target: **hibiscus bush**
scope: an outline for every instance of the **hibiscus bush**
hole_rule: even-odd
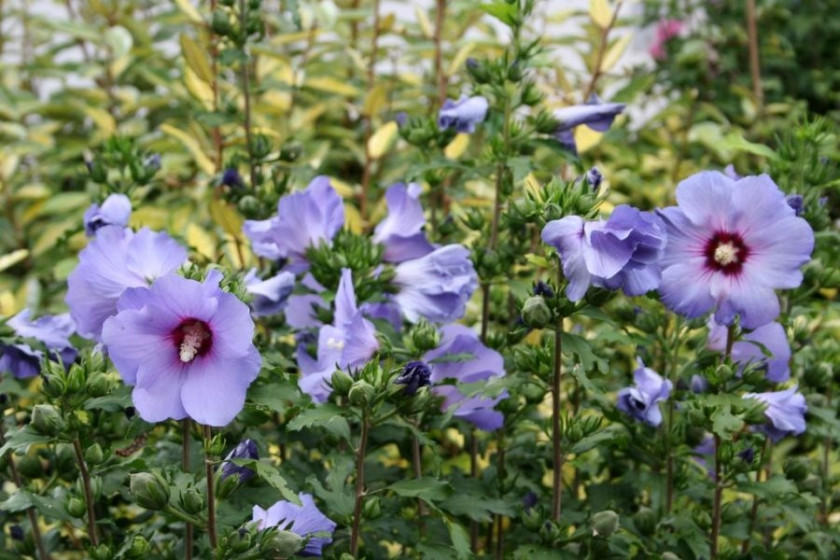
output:
[[[684,14],[671,2],[632,6],[597,0],[567,10],[550,1],[382,3],[378,0],[256,0],[85,2],[0,4],[0,230],[0,471],[0,559],[282,559],[295,557],[464,559],[651,558],[830,558],[840,547],[837,457],[840,253],[837,128],[812,99],[822,80],[811,71],[807,99],[760,72],[782,65],[766,48],[756,60],[760,20],[780,3],[749,0],[744,16],[748,39],[726,62],[745,88],[710,71],[714,53],[697,48],[696,37],[716,33],[713,2]],[[653,26],[650,54],[633,67],[625,54],[646,51],[640,40]]]

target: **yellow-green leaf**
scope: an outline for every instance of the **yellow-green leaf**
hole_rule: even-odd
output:
[[[419,6],[415,5],[414,8],[415,15],[421,30],[421,31],[426,38],[429,39],[433,38],[434,34],[431,23],[425,11],[420,8]]]
[[[0,272],[7,269],[22,261],[29,255],[29,251],[26,249],[19,249],[1,256],[0,257]]]
[[[93,122],[104,137],[107,137],[112,135],[116,129],[116,122],[112,115],[105,110],[98,107],[93,107],[89,106],[84,108],[84,112]]]
[[[606,29],[610,27],[612,20],[613,14],[607,0],[590,0],[589,12],[594,23],[602,29]]]
[[[624,53],[631,41],[633,36],[630,32],[617,40],[607,52],[602,61],[600,69],[601,72],[609,72],[615,65]]]
[[[585,125],[576,127],[574,131],[575,142],[579,153],[584,153],[599,143],[604,133],[602,133],[595,131]]]
[[[221,200],[214,199],[210,203],[210,214],[214,222],[222,228],[225,232],[234,237],[238,237],[242,234],[243,218],[236,210]]]
[[[215,168],[213,163],[207,156],[202,149],[198,141],[182,130],[171,125],[163,124],[158,128],[163,132],[178,139],[193,156],[199,168],[208,175],[214,173]]]
[[[387,101],[387,97],[385,85],[381,83],[373,87],[366,95],[363,107],[363,114],[370,116],[376,115],[380,111],[383,109]]]
[[[211,235],[194,223],[190,223],[187,227],[186,232],[186,238],[188,245],[196,250],[201,255],[211,260],[215,260],[215,243]]]
[[[174,0],[174,2],[179,9],[186,15],[188,19],[194,23],[203,23],[203,20],[197,9],[194,7],[190,0]]]
[[[344,205],[345,207],[345,226],[352,234],[361,234],[364,228],[364,222],[358,209],[353,205],[348,203]]]
[[[373,159],[379,159],[383,155],[391,148],[397,137],[398,133],[398,124],[394,121],[389,121],[375,132],[370,138],[368,142],[368,154]]]
[[[308,87],[331,93],[347,96],[355,96],[359,94],[359,90],[355,87],[348,83],[328,76],[316,76],[318,77],[307,78],[304,84]]]
[[[469,42],[460,48],[451,62],[446,72],[446,76],[453,76],[459,71],[469,56],[476,46],[474,42]]]
[[[189,36],[182,33],[180,36],[180,43],[184,57],[188,66],[200,79],[209,84],[213,81],[213,76],[211,67],[204,50]]]
[[[458,159],[466,150],[469,145],[470,135],[466,133],[459,133],[454,138],[446,147],[444,150],[445,157],[452,160]]]
[[[194,98],[201,102],[205,109],[209,111],[213,110],[214,102],[214,96],[212,88],[206,82],[201,80],[195,72],[189,66],[184,69],[184,81],[188,90]]]

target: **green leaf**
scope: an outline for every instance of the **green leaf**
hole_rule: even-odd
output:
[[[448,498],[438,504],[440,508],[454,515],[463,515],[475,521],[484,522],[490,521],[492,513],[511,517],[515,516],[516,512],[513,506],[504,499],[490,498],[472,493],[466,493],[458,491]]]
[[[104,396],[90,399],[85,401],[84,408],[87,410],[93,410],[98,409],[113,412],[121,411],[132,404],[131,397],[131,388],[125,385],[121,385],[109,394]]]
[[[777,500],[783,496],[791,494],[797,494],[798,492],[795,484],[782,475],[774,475],[769,480],[761,482],[755,482],[751,481],[737,484],[737,490],[749,493],[764,499],[775,499]]]
[[[725,439],[730,439],[732,435],[741,430],[743,423],[742,419],[733,415],[729,404],[725,404],[713,412],[711,418],[713,423],[712,428],[713,433]]]
[[[19,489],[6,500],[0,504],[0,510],[12,512],[24,511],[31,507],[35,507],[40,513],[46,517],[63,521],[72,522],[73,518],[68,514],[63,506],[63,502],[49,496],[41,496],[30,492],[24,489]]]
[[[328,403],[317,407],[305,410],[292,419],[287,425],[288,430],[295,431],[316,426],[321,427],[350,443],[351,437],[349,425],[346,419],[342,415],[343,410],[337,406]]]
[[[602,373],[607,373],[609,369],[606,360],[595,355],[589,342],[580,336],[569,333],[562,333],[561,336],[562,349],[564,353],[570,352],[576,355],[582,367],[587,371],[592,371],[596,369]]]
[[[518,19],[518,11],[516,6],[503,2],[495,2],[497,3],[488,4],[480,6],[483,11],[499,20],[509,26],[513,26]]]
[[[300,505],[297,494],[290,489],[286,480],[273,465],[253,459],[235,459],[235,464],[246,467],[254,471],[257,476],[261,479],[280,492],[285,499],[295,504]]]
[[[623,428],[619,425],[611,425],[581,439],[572,446],[569,451],[575,454],[582,454],[596,447],[601,443],[622,437],[623,433]]]
[[[0,449],[0,458],[9,450],[25,452],[31,445],[50,442],[53,438],[35,433],[28,425],[20,428],[13,428],[9,430],[6,435],[6,443]]]
[[[451,486],[446,482],[430,477],[420,477],[422,478],[411,479],[400,481],[387,487],[402,497],[420,498],[428,502],[444,500],[450,496],[452,492]]]
[[[459,524],[453,521],[447,517],[443,517],[443,520],[448,529],[452,545],[456,553],[458,559],[464,559],[473,557],[471,549],[468,535],[466,530]]]

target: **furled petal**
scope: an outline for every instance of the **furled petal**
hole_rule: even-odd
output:
[[[85,211],[84,218],[85,233],[89,237],[93,236],[100,228],[111,225],[123,228],[127,226],[129,221],[132,210],[130,201],[127,196],[120,194],[113,194],[108,196],[101,206],[94,204]]]

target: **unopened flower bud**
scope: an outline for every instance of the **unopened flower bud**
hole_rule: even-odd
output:
[[[653,535],[656,529],[657,522],[655,513],[650,508],[642,506],[636,514],[634,515],[633,520],[636,527],[642,535],[647,536]]]
[[[140,559],[145,557],[151,552],[151,547],[148,541],[141,535],[135,535],[132,540],[131,545],[125,553],[125,557],[131,559]]]
[[[354,380],[352,377],[345,372],[337,369],[333,374],[331,380],[331,384],[333,388],[333,392],[338,396],[344,396],[348,394],[353,384]]]
[[[189,487],[182,492],[180,496],[180,504],[182,508],[186,513],[194,515],[204,511],[204,499],[202,494],[195,489],[195,487]]]
[[[380,502],[378,497],[375,496],[365,501],[364,506],[364,517],[371,520],[379,518],[381,515],[381,509]]]
[[[228,539],[228,545],[233,552],[241,554],[249,550],[252,545],[252,534],[243,528],[235,530],[231,533]]]
[[[415,395],[420,387],[424,387],[430,385],[430,381],[431,371],[427,364],[421,361],[412,361],[405,365],[403,370],[394,382],[405,386],[403,393],[409,396]]]
[[[542,296],[532,296],[525,301],[522,310],[522,317],[527,325],[536,328],[540,328],[544,327],[551,322],[552,314],[545,300]]]
[[[169,487],[165,480],[159,475],[146,472],[132,474],[130,480],[130,489],[137,502],[140,506],[153,511],[164,509],[168,503],[170,495]]]
[[[46,395],[52,398],[58,398],[64,395],[67,388],[65,379],[66,377],[63,366],[55,362],[48,362],[48,368],[55,366],[60,368],[61,372],[51,373],[53,372],[48,373],[43,377],[42,390]]]
[[[63,429],[65,424],[58,411],[54,406],[46,404],[39,404],[33,408],[31,420],[31,424],[35,431],[42,435],[51,436],[55,436]]]
[[[100,397],[105,395],[110,391],[111,387],[110,381],[108,379],[104,374],[94,374],[88,378],[86,385],[86,389],[89,396],[94,397]]]
[[[299,551],[302,547],[303,543],[303,538],[293,532],[287,531],[273,531],[266,539],[265,537],[260,545],[260,552],[264,560],[276,560],[289,558]]]
[[[93,465],[94,466],[100,464],[104,459],[104,453],[102,448],[100,444],[95,443],[89,447],[85,450],[84,457],[85,462],[89,465]]]
[[[65,507],[68,514],[73,517],[78,519],[83,517],[86,512],[86,506],[84,502],[80,499],[75,497],[69,499]]]
[[[89,550],[90,558],[93,560],[113,560],[114,556],[113,552],[110,546],[106,544],[101,544],[96,547]]]
[[[440,341],[440,335],[436,327],[427,322],[423,321],[415,326],[411,332],[411,340],[416,350],[422,354],[437,347]]]
[[[585,180],[588,185],[590,189],[593,193],[597,192],[601,184],[603,179],[603,175],[596,167],[592,167],[586,172],[585,176]]]
[[[802,481],[809,473],[810,469],[807,460],[798,457],[796,458],[788,458],[784,464],[784,472],[787,477],[796,482]]]
[[[363,380],[359,380],[354,383],[349,392],[348,396],[350,403],[356,406],[363,406],[370,403],[373,399],[375,395],[375,388],[367,382]]]
[[[79,393],[85,386],[86,377],[84,369],[78,364],[73,364],[70,368],[67,375],[67,391],[71,393]]]
[[[592,534],[596,536],[608,537],[617,531],[620,527],[619,517],[616,512],[610,510],[606,510],[594,514],[591,518]]]

